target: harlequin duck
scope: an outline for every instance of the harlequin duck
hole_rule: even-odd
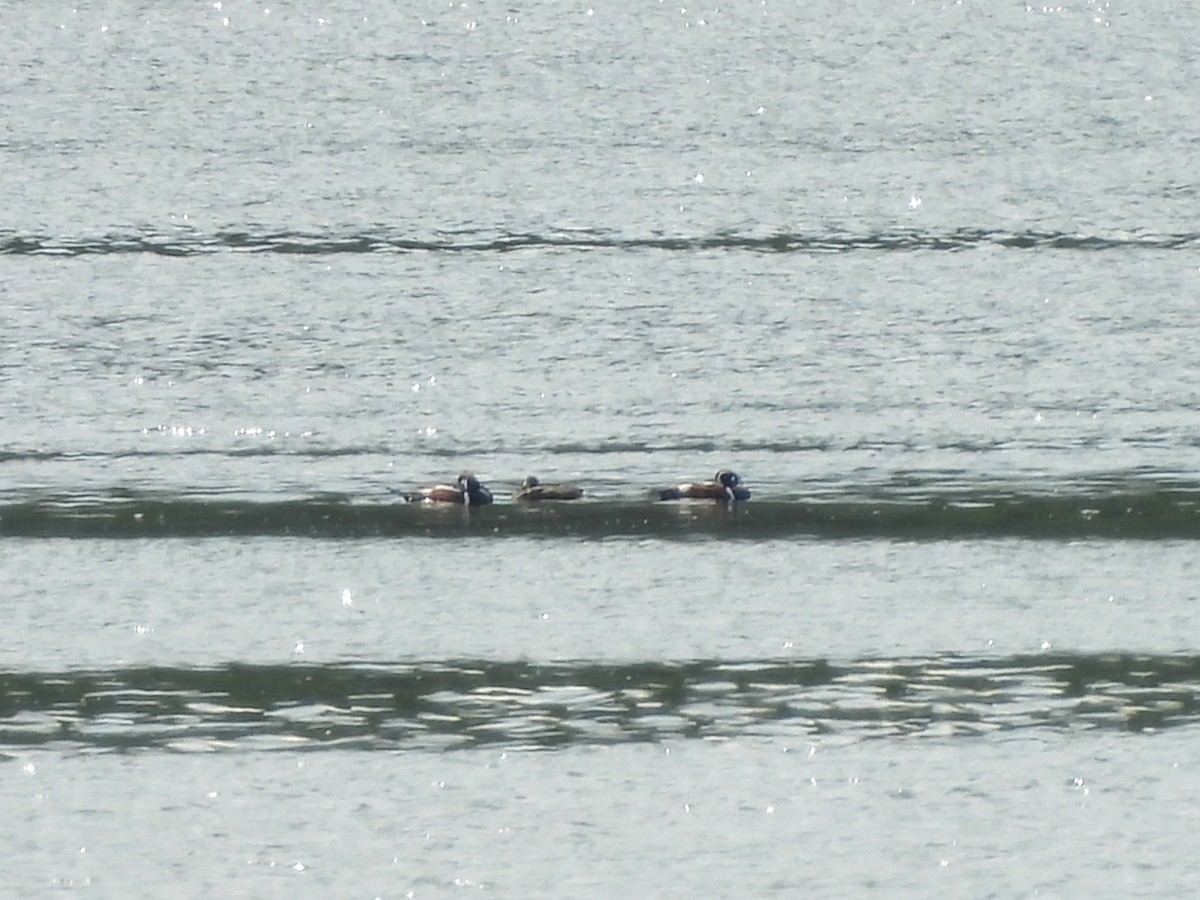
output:
[[[717,472],[713,481],[684,483],[675,487],[663,489],[657,492],[657,499],[662,500],[701,499],[733,501],[741,501],[750,499],[751,491],[742,485],[739,476],[730,469],[722,469]]]
[[[512,496],[515,501],[563,501],[579,499],[583,496],[583,490],[573,485],[567,484],[543,484],[534,476],[527,476],[520,487]]]
[[[491,504],[493,500],[491,492],[477,480],[471,472],[463,472],[457,477],[455,485],[437,485],[408,492],[403,496],[409,503],[442,503],[465,504],[473,507]]]

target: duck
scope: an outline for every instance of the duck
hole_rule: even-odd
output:
[[[464,471],[457,478],[454,485],[441,484],[426,488],[417,489],[404,494],[405,500],[411,503],[442,503],[463,504],[473,507],[488,505],[493,502],[492,494],[470,471]]]
[[[542,484],[537,477],[530,475],[525,478],[520,487],[511,495],[515,501],[566,501],[580,499],[583,495],[583,490],[574,485],[566,484]]]
[[[720,469],[712,481],[683,483],[676,486],[657,491],[657,499],[664,500],[700,499],[723,500],[728,502],[749,500],[752,491],[742,485],[739,476],[730,469]]]

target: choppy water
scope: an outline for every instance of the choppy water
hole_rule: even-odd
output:
[[[1191,46],[1199,16],[1187,5],[784,4],[559,6],[303,4],[279,8],[225,1],[96,8],[33,4],[0,16],[6,119],[0,134],[0,607],[0,842],[11,849],[0,892],[257,896],[794,896],[1188,895],[1200,882],[1191,846],[1198,821],[1196,539],[1200,530],[1200,381],[1195,363],[1200,69]],[[470,469],[497,493],[497,505],[472,511],[405,506],[398,492]],[[733,466],[755,494],[738,506],[654,503],[652,489],[713,474]],[[527,473],[584,487],[577,505],[525,508],[507,495]]]

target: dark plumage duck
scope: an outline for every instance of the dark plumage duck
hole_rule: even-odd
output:
[[[578,499],[583,496],[583,490],[573,485],[565,484],[542,484],[535,476],[527,476],[519,489],[513,493],[513,499],[517,501],[565,501]]]
[[[454,485],[440,485],[414,490],[403,495],[409,503],[441,503],[464,504],[474,507],[491,504],[493,500],[491,492],[477,480],[471,472],[463,472],[458,477]]]
[[[722,469],[717,472],[713,481],[684,483],[675,487],[663,489],[657,492],[658,500],[706,499],[713,500],[738,501],[749,500],[752,491],[742,485],[739,476],[730,469]]]

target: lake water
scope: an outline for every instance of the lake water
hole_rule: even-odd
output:
[[[682,896],[1187,896],[1200,886],[1192,842],[1200,822],[1200,379],[1195,295],[1200,274],[1200,66],[1193,48],[1200,12],[1187,4],[688,4],[222,3],[27,4],[0,17],[6,117],[0,136],[0,601],[9,625],[0,638],[0,894],[207,897]],[[496,505],[470,510],[404,504],[399,494],[467,469],[496,493]],[[733,467],[754,493],[747,503],[656,503],[652,491]],[[577,504],[529,507],[508,497],[526,474],[585,488]]]

